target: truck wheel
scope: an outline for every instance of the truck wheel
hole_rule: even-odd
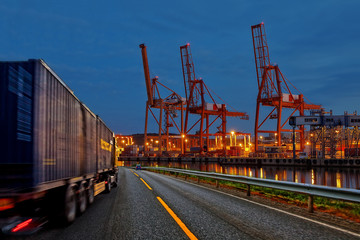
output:
[[[85,186],[86,182],[84,181],[83,180],[80,184],[78,196],[78,209],[80,214],[84,213],[86,209],[87,199]]]
[[[94,187],[93,180],[92,178],[89,182],[89,186],[87,192],[87,201],[88,205],[91,205],[94,201]]]
[[[114,178],[115,179],[113,185],[113,187],[117,187],[118,183],[118,177],[117,173],[115,173]]]
[[[107,175],[107,180],[106,181],[107,183],[105,185],[105,192],[108,193],[111,191],[111,179],[110,175]]]
[[[76,194],[74,188],[73,190],[73,186],[69,185],[66,190],[65,192],[64,207],[64,220],[66,224],[70,224],[71,223],[75,220],[76,216]]]

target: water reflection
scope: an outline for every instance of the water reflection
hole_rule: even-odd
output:
[[[236,175],[246,176],[267,179],[272,179],[282,181],[289,181],[293,182],[329,186],[341,188],[347,188],[360,189],[360,168],[316,168],[311,169],[295,167],[280,167],[266,166],[259,168],[255,166],[250,167],[233,165],[221,165],[217,163],[190,163],[168,162],[148,162],[146,161],[141,164],[144,166],[157,166],[179,168],[212,172]],[[135,162],[126,161],[124,166],[132,166]]]

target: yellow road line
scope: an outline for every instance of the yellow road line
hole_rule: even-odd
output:
[[[133,172],[138,178],[139,176],[137,173]]]
[[[186,226],[177,216],[168,206],[160,197],[157,197],[157,198],[159,201],[168,212],[173,218],[181,228],[191,240],[197,240],[197,238],[195,236]]]
[[[141,178],[140,178],[143,183],[151,190],[153,189]]]

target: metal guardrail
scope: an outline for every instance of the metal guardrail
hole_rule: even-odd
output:
[[[360,158],[333,159],[318,159],[310,158],[312,159],[299,158],[295,159],[291,158],[275,158],[253,157],[150,157],[128,156],[120,156],[119,161],[151,162],[199,162],[225,164],[230,164],[243,165],[250,166],[248,165],[257,166],[284,166],[295,167],[299,166],[314,167],[347,167],[351,168],[360,169]]]
[[[187,175],[192,175],[198,177],[202,177],[211,178],[216,180],[216,185],[218,188],[218,180],[222,180],[241,183],[247,185],[247,195],[250,196],[250,187],[251,185],[270,188],[305,194],[309,196],[308,202],[308,206],[309,212],[313,212],[313,196],[317,196],[360,203],[360,190],[352,189],[347,189],[331,187],[315,185],[282,181],[273,180],[267,179],[262,179],[250,177],[235,175],[223,174],[211,172],[206,172],[190,170],[172,168],[154,167],[144,167],[141,169],[146,169],[150,170],[171,172],[175,173],[179,173]]]

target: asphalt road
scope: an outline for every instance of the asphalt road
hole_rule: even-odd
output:
[[[303,218],[294,216],[285,212],[257,204],[246,198],[243,199],[160,174],[144,171],[135,171],[125,168],[119,168],[119,185],[108,194],[102,194],[96,197],[94,202],[83,215],[79,216],[73,224],[67,227],[59,227],[50,224],[28,239],[67,239],[101,239],[105,240],[110,239],[215,239],[360,239],[360,237],[345,231]]]

